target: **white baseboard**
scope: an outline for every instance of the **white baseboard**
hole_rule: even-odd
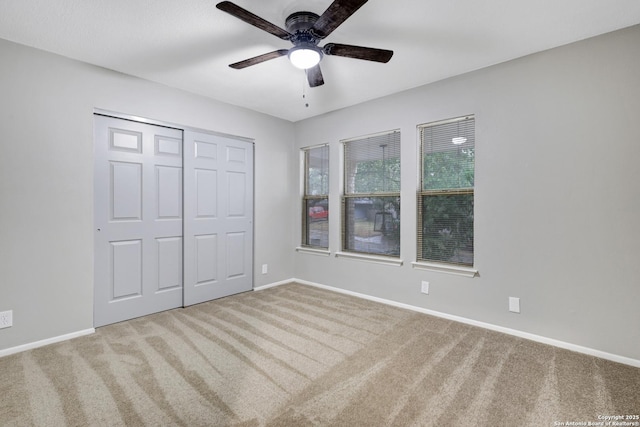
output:
[[[2,350],[0,350],[0,357],[6,356],[17,353],[47,345],[64,341],[82,336],[91,334],[96,332],[94,328],[83,330],[63,335],[42,340],[18,346]]]
[[[303,282],[296,279],[288,279],[282,281],[271,283],[269,284],[256,287],[252,290],[257,291],[258,291],[278,286],[291,283],[294,282],[302,283]]]
[[[47,345],[60,342],[90,334],[95,333],[95,329],[92,328],[46,339],[18,346],[5,349],[0,349],[0,357],[6,356]],[[255,288],[254,291],[261,290],[293,282],[293,279],[269,284]]]
[[[299,279],[291,279],[256,288],[255,290],[260,290],[293,282],[305,285],[324,289],[360,298],[418,312],[446,319],[503,333],[537,342],[580,353],[640,368],[640,360],[630,358],[558,340],[525,332],[458,316],[431,310],[394,301],[333,287]]]
[[[640,368],[640,360],[630,358],[562,341],[517,330],[444,313],[385,299],[304,280],[293,278],[253,288],[255,292],[294,282],[304,285],[320,288],[380,303],[430,315],[503,333],[537,342],[620,363]],[[6,349],[0,350],[0,357],[6,356],[28,350],[63,341],[94,333],[95,328],[83,330],[22,345]]]

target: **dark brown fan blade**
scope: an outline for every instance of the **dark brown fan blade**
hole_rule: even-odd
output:
[[[217,8],[230,14],[237,18],[284,40],[290,40],[291,34],[279,27],[240,7],[229,1],[223,1],[216,5]]]
[[[327,55],[332,55],[352,58],[377,62],[386,63],[390,60],[393,55],[393,51],[380,49],[357,46],[329,43],[323,47],[323,52]]]
[[[287,49],[282,49],[275,51],[264,54],[251,58],[235,63],[229,65],[229,67],[236,69],[242,69],[250,66],[286,55],[287,55],[288,51]]]
[[[318,65],[306,70],[307,77],[310,87],[315,87],[320,86],[324,84],[322,73],[319,65]]]
[[[335,0],[317,20],[311,30],[313,34],[322,39],[326,37],[368,1],[366,0]]]

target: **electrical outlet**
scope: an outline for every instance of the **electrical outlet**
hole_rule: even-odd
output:
[[[12,314],[12,310],[10,310],[6,311],[0,312],[0,329],[5,328],[11,327],[13,323]]]
[[[429,282],[427,281],[422,281],[421,284],[421,292],[425,294],[429,294]]]
[[[263,264],[262,267],[262,274],[267,274],[268,272],[268,264]]]
[[[512,312],[516,313],[520,313],[520,298],[514,297],[509,297],[509,311]]]

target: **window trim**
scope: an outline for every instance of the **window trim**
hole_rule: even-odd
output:
[[[419,270],[423,270],[442,273],[447,273],[471,278],[475,277],[479,274],[477,269],[464,266],[456,264],[448,264],[432,262],[422,261],[416,261],[411,263],[413,268]]]
[[[396,266],[401,267],[404,263],[404,261],[398,257],[392,256],[387,256],[375,254],[361,252],[339,251],[334,255],[339,258],[344,258],[362,261],[375,263],[385,265]]]
[[[299,246],[295,248],[296,252],[323,256],[329,256],[331,255],[331,251],[327,249],[321,249],[313,247],[303,246]]]

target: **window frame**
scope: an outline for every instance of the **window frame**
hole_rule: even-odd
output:
[[[341,252],[337,253],[338,256],[357,259],[366,259],[392,265],[402,265],[400,258],[401,254],[400,237],[401,216],[400,212],[401,192],[401,180],[398,181],[398,191],[359,192],[349,191],[349,171],[347,150],[348,144],[370,139],[381,137],[395,137],[397,133],[398,154],[397,161],[401,171],[401,134],[400,129],[394,129],[388,131],[347,139],[340,141],[342,146],[343,165],[343,182],[341,200]],[[392,254],[377,252],[358,250],[349,246],[348,225],[349,217],[348,201],[354,199],[385,199],[388,198],[397,198],[398,212],[396,220],[397,224],[398,254]]]
[[[438,197],[472,195],[471,206],[473,210],[472,239],[475,239],[475,151],[476,147],[475,140],[475,115],[471,114],[450,119],[442,120],[418,125],[419,155],[419,185],[417,193],[417,211],[416,224],[417,228],[416,243],[417,247],[416,262],[412,263],[414,267],[427,270],[457,274],[473,278],[477,273],[475,266],[476,259],[474,247],[471,252],[471,262],[459,262],[448,260],[432,259],[426,258],[423,252],[424,248],[424,206],[426,197]],[[424,129],[452,123],[459,123],[472,120],[474,160],[473,177],[473,187],[455,188],[424,189],[425,159],[426,152],[425,145]]]
[[[303,156],[302,204],[301,217],[301,240],[300,249],[311,250],[328,251],[329,247],[329,212],[330,176],[330,148],[329,144],[314,145],[316,146],[305,147],[301,149]],[[327,246],[315,245],[310,242],[309,231],[309,227],[311,223],[309,220],[309,210],[308,204],[311,200],[316,202],[325,200],[327,208],[326,224]],[[310,163],[309,158],[311,151],[317,149],[327,149],[326,158],[326,193],[320,194],[308,194],[309,184],[308,180],[309,178]]]

